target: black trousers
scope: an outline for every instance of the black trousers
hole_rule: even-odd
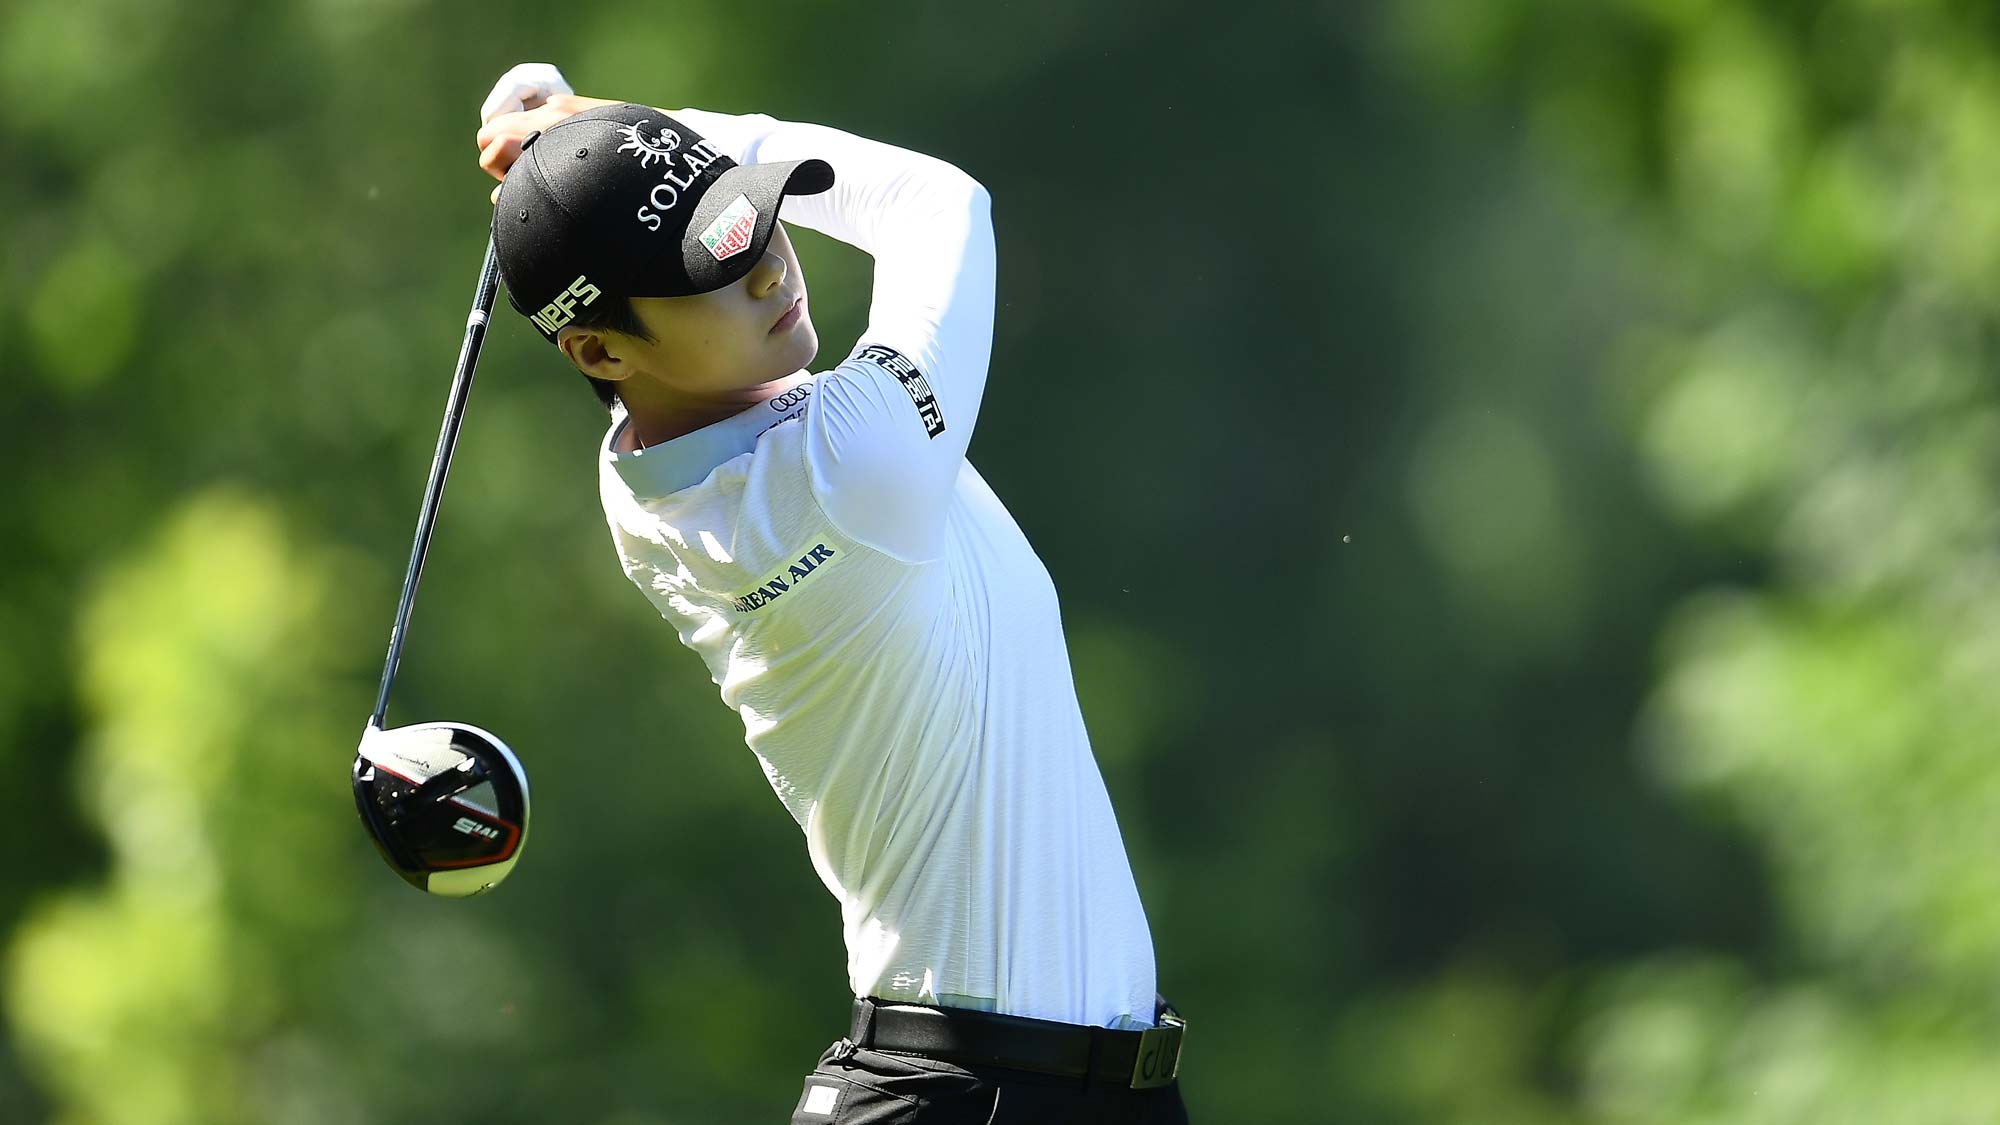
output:
[[[1119,1086],[1086,1087],[1085,1081],[1001,1068],[956,1065],[920,1056],[858,1049],[843,1039],[830,1046],[808,1078],[791,1121],[795,1125],[1109,1125],[1187,1125],[1188,1119],[1177,1083],[1141,1091]]]

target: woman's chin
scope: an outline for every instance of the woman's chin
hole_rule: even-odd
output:
[[[818,351],[818,342],[816,332],[808,319],[802,315],[799,321],[787,334],[785,353],[789,361],[783,373],[787,375],[809,366]]]

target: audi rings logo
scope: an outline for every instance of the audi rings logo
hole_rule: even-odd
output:
[[[626,138],[616,151],[633,153],[640,162],[642,168],[650,167],[656,162],[667,162],[682,142],[680,135],[670,128],[662,127],[654,131],[650,139],[644,130],[651,119],[643,119],[636,123],[621,126],[620,131]]]
[[[774,411],[782,413],[795,407],[804,401],[810,395],[812,388],[811,384],[803,384],[777,396],[767,402],[767,406]]]

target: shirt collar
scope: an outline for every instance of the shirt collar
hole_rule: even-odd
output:
[[[795,375],[777,395],[738,414],[663,443],[627,453],[615,451],[620,433],[630,420],[622,411],[615,415],[600,446],[601,461],[615,471],[638,501],[656,500],[701,483],[714,468],[734,458],[754,451],[762,434],[780,423],[799,416],[815,387],[814,375]]]

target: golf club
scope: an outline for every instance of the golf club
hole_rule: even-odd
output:
[[[529,816],[528,782],[518,758],[496,735],[465,723],[435,722],[385,729],[383,725],[413,606],[476,365],[497,290],[498,270],[495,248],[489,238],[464,335],[395,616],[377,697],[351,770],[356,809],[382,857],[406,882],[429,893],[462,898],[493,888],[511,871],[525,842]]]

